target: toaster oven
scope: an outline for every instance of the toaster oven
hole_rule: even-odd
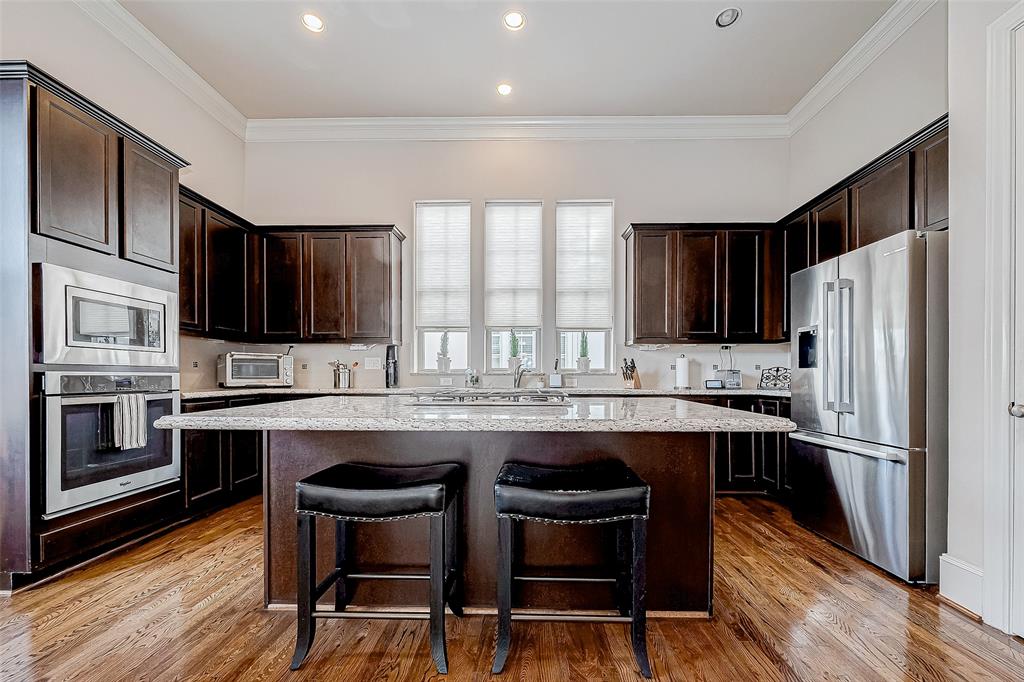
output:
[[[285,386],[293,386],[293,376],[294,359],[292,355],[262,353],[230,352],[218,356],[217,367],[217,380],[219,385],[223,387]]]

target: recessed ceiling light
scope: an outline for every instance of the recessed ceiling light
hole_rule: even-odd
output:
[[[503,23],[506,28],[512,31],[516,31],[520,30],[525,26],[526,20],[525,14],[521,11],[517,10],[510,10],[503,15]]]
[[[316,33],[323,32],[325,28],[325,23],[321,18],[314,14],[310,13],[306,13],[302,15],[301,20],[304,27],[311,31]]]
[[[507,83],[500,83],[496,89],[498,93],[503,96],[507,96],[511,94],[513,88]]]
[[[720,28],[726,28],[734,24],[741,17],[741,10],[738,8],[728,8],[721,11],[717,16],[715,22],[716,26]]]

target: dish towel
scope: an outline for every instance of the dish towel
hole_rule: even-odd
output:
[[[146,399],[144,393],[117,394],[113,412],[114,422],[114,443],[116,447],[123,449],[132,449],[146,447],[148,439],[148,420]]]

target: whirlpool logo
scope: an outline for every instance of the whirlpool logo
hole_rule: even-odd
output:
[[[126,481],[119,482],[119,486],[121,487],[125,487],[131,484],[131,480],[124,480]]]

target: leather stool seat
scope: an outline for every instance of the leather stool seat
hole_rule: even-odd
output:
[[[340,463],[317,472],[296,482],[296,511],[351,520],[391,520],[404,517],[441,514],[462,488],[462,469],[458,464],[448,463],[420,466],[387,466],[352,463]]]
[[[621,461],[608,461],[579,467],[549,467],[516,463],[507,463],[501,467],[494,484],[495,505],[497,516],[557,523],[597,523],[649,517],[650,486]]]

